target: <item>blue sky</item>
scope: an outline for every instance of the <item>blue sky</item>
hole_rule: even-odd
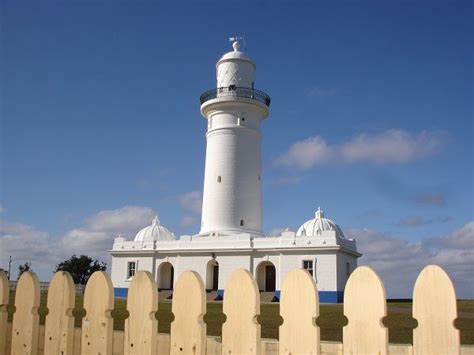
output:
[[[392,243],[399,243],[400,262],[409,257],[442,264],[448,271],[463,295],[474,297],[473,278],[467,267],[474,262],[473,185],[473,129],[472,4],[468,1],[344,1],[339,3],[271,1],[228,3],[209,1],[196,2],[120,1],[2,1],[1,184],[0,268],[4,266],[8,254],[16,254],[15,263],[31,260],[42,278],[47,279],[59,256],[95,251],[99,256],[119,231],[130,237],[156,212],[164,224],[179,235],[199,231],[199,203],[203,180],[206,123],[199,113],[199,94],[215,86],[215,61],[231,48],[227,37],[236,34],[245,34],[247,52],[257,64],[256,87],[272,96],[270,117],[263,124],[263,166],[264,228],[268,233],[288,226],[294,229],[310,218],[319,205],[351,236],[360,237],[361,262],[380,268],[396,294],[396,279],[390,279],[391,270],[384,261],[376,258],[373,240],[383,241],[389,259]],[[124,213],[129,224],[105,221],[105,227],[97,221]],[[88,241],[68,248],[67,237]],[[441,260],[440,253],[449,249],[454,255]],[[416,263],[411,270],[416,273],[422,265]],[[420,250],[420,255],[410,257],[412,250]],[[456,266],[442,261],[456,259]],[[61,249],[54,256],[49,249]]]

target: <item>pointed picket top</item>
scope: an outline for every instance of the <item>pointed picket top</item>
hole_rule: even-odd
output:
[[[206,354],[206,325],[203,320],[204,315],[206,312],[206,298],[205,289],[203,281],[197,272],[191,271],[184,271],[177,280],[173,294],[172,311],[175,318],[171,325],[170,354]]]
[[[8,317],[7,307],[9,302],[9,281],[4,271],[0,269],[0,354],[4,354],[6,350],[7,321]]]
[[[382,320],[386,315],[386,301],[385,290],[382,282],[378,275],[370,268],[365,266],[361,266],[354,270],[347,282],[344,295],[344,314],[348,319],[348,325],[343,328],[343,342],[344,354],[378,354],[382,355],[388,353],[388,330],[383,325]]]
[[[260,354],[260,343],[261,329],[256,317],[260,314],[260,295],[258,289],[257,283],[248,270],[240,269],[233,272],[228,280],[224,291],[223,312],[227,317],[225,322],[222,327],[222,354]]]
[[[316,284],[313,278],[308,271],[301,269],[295,269],[289,272],[282,285],[280,299],[280,314],[283,319],[283,323],[279,329],[279,354],[320,354],[320,332],[319,328],[316,324],[316,319],[319,315],[319,299]]]
[[[39,335],[39,318],[38,311],[40,304],[40,288],[39,281],[35,273],[26,271],[21,276],[17,284],[15,296],[15,306],[16,310],[13,317],[11,354],[24,354],[33,355],[37,354]]]
[[[417,279],[414,287],[413,300],[413,317],[418,321],[418,326],[414,329],[413,338],[413,344],[414,354],[459,354],[460,348],[460,339],[459,330],[454,327],[454,321],[457,317],[457,307],[455,290],[449,277],[443,269],[435,265],[429,265],[422,270]]]
[[[114,304],[113,286],[109,276],[106,272],[100,271],[95,271],[89,279],[86,286],[84,296],[84,307],[86,314],[82,321],[81,354],[102,355],[108,355],[112,354],[113,321],[111,314]]]
[[[157,353],[158,323],[156,316],[158,309],[158,289],[151,273],[147,271],[138,271],[133,277],[129,287],[127,299],[127,309],[130,315],[125,321],[124,350],[125,355],[150,355]]]
[[[61,354],[68,355],[73,353],[74,319],[72,312],[75,306],[75,289],[74,282],[70,274],[64,271],[59,271],[54,274],[49,286],[47,301],[48,314],[45,323],[45,337],[44,350],[45,354]]]

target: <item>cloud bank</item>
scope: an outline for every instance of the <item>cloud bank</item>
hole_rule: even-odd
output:
[[[113,210],[104,210],[86,219],[82,226],[68,231],[60,236],[53,236],[32,226],[19,223],[10,223],[6,221],[0,221],[0,267],[7,268],[9,255],[13,256],[12,279],[16,278],[18,265],[27,262],[31,262],[33,271],[37,272],[42,280],[48,280],[51,276],[53,270],[60,261],[67,259],[74,254],[86,254],[104,261],[109,261],[107,250],[111,248],[115,237],[120,233],[132,239],[137,231],[145,226],[150,224],[155,213],[151,208],[137,206],[125,206],[125,207]]]
[[[282,154],[274,161],[274,165],[281,166],[294,167],[303,170],[329,163],[346,163],[367,162],[380,164],[385,163],[405,163],[430,156],[438,152],[446,141],[446,134],[438,131],[422,131],[417,134],[412,134],[403,130],[392,129],[375,135],[363,134],[355,137],[348,141],[338,145],[330,145],[320,136],[310,137],[292,144],[286,152]]]
[[[474,264],[474,220],[462,227],[449,233],[448,235],[419,242],[410,242],[398,237],[384,234],[370,229],[350,229],[345,232],[346,236],[356,238],[358,248],[363,254],[358,264],[372,267],[382,278],[389,297],[411,297],[413,288],[417,275],[426,265],[436,264],[444,268],[451,278],[454,284],[458,298],[474,298],[474,274],[471,269]]]
[[[444,236],[416,242],[410,242],[399,237],[382,233],[369,229],[347,229],[345,233],[347,237],[356,238],[358,249],[364,254],[359,260],[359,265],[367,265],[373,267],[383,280],[389,297],[411,297],[413,287],[416,277],[423,267],[429,264],[438,264],[447,271],[454,283],[458,298],[474,298],[474,274],[471,269],[474,264],[474,221],[472,221]],[[86,219],[82,226],[68,231],[59,237],[55,237],[30,225],[0,221],[0,267],[8,267],[8,255],[13,255],[12,279],[16,278],[18,265],[28,261],[32,263],[32,267],[42,280],[49,280],[56,264],[74,254],[87,254],[104,261],[109,261],[107,250],[111,248],[115,237],[120,233],[124,233],[128,238],[132,238],[139,229],[149,224],[155,213],[151,208],[136,206],[127,206],[119,209],[102,211]],[[269,235],[279,234],[283,229],[274,229]]]

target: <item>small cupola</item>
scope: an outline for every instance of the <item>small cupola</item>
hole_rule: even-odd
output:
[[[303,237],[308,236],[321,236],[324,232],[329,231],[335,232],[336,238],[344,238],[344,235],[340,227],[333,221],[324,217],[324,212],[319,206],[315,213],[315,218],[309,220],[304,223],[299,228],[297,232],[297,236]]]
[[[165,227],[161,225],[158,216],[156,216],[152,221],[151,225],[144,228],[139,231],[136,235],[134,239],[135,242],[143,242],[164,241],[171,241],[176,239],[175,235],[171,232]]]

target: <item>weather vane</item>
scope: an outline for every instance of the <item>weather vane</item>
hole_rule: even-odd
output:
[[[235,35],[237,36],[231,37],[230,36],[229,41],[232,42],[238,42],[240,39],[242,42],[242,46],[244,49],[245,45],[245,40],[244,35],[240,36]]]

